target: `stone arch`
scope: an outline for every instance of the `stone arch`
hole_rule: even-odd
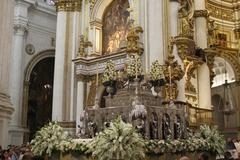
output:
[[[54,49],[50,49],[48,50],[44,50],[35,55],[30,61],[27,65],[24,72],[24,76],[23,93],[22,110],[22,125],[25,127],[27,127],[27,119],[28,101],[29,83],[31,73],[33,69],[36,65],[39,62],[44,59],[47,58],[55,57],[55,51]]]
[[[225,79],[227,78],[228,82],[231,82],[229,83],[236,81],[236,72],[234,70],[233,66],[228,59],[222,57],[218,57],[218,56],[214,58],[214,64],[213,71],[215,72],[215,76],[213,80],[213,87],[221,85],[225,83]],[[227,76],[226,78],[225,76],[225,71],[226,69]]]
[[[235,74],[235,77],[236,81],[240,81],[240,65],[238,59],[234,57],[232,53],[229,53],[225,52],[225,53],[220,55],[219,57],[223,58],[224,59],[231,65]]]

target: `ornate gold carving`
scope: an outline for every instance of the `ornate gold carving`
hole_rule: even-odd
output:
[[[191,61],[187,59],[184,59],[183,62],[184,63],[185,77],[186,82],[185,87],[185,91],[187,92],[196,93],[196,89],[191,82],[191,79],[192,77],[195,78],[194,70],[197,68],[197,63],[194,63],[194,61]]]
[[[163,89],[164,93],[163,91],[163,96],[166,101],[175,100],[177,98],[178,94],[179,90],[178,92],[178,87],[176,83],[174,82],[170,84],[168,82],[164,87],[164,91]]]
[[[178,81],[182,79],[184,75],[184,73],[181,67],[182,66],[178,64],[177,60],[174,60],[175,57],[174,56],[172,53],[173,49],[173,46],[175,41],[172,37],[170,40],[170,43],[168,47],[169,49],[169,54],[166,61],[165,62],[164,72],[165,78],[167,82],[164,88],[164,95],[165,100],[172,100],[177,98],[178,94],[178,89],[177,85],[175,81]]]
[[[232,8],[232,10],[230,9],[226,9],[219,5],[219,6],[208,3],[207,2],[206,7],[209,12],[209,15],[216,18],[225,20],[229,21],[233,21],[235,20],[234,17],[234,13]]]
[[[213,70],[214,64],[214,58],[216,55],[217,54],[215,49],[213,48],[208,48],[204,49],[205,54],[207,58],[207,64],[209,68],[210,74],[210,80],[212,86],[213,83],[213,79],[215,76],[215,74]]]
[[[208,11],[206,9],[204,10],[195,10],[194,12],[194,16],[195,18],[199,17],[203,17],[207,18],[209,15]]]
[[[191,0],[181,0],[180,3],[180,9],[178,10],[179,20],[180,27],[180,31],[179,35],[181,36],[188,37],[188,38],[193,39],[193,30],[194,26],[193,22],[194,10],[193,1]]]
[[[236,80],[236,81],[240,81],[240,64],[238,58],[238,50],[236,49],[225,48],[217,47],[216,49],[216,53],[218,53],[218,56],[224,58],[226,60],[231,64],[235,74]]]
[[[76,11],[80,12],[81,10],[82,0],[56,0],[55,3],[56,8],[57,12],[63,11],[66,12],[72,12]]]
[[[179,36],[175,37],[175,42],[178,50],[178,54],[183,61],[185,58],[186,57],[191,57],[195,56],[195,42],[191,39],[190,39],[186,37]]]
[[[213,20],[208,19],[208,47],[213,47],[218,45],[218,43],[216,39],[216,33],[217,27],[215,25],[215,21]]]
[[[127,53],[136,53],[141,54],[143,50],[139,43],[139,38],[140,40],[139,33],[143,33],[143,31],[142,27],[138,26],[139,27],[135,27],[131,28],[127,36],[127,50],[126,48]]]
[[[63,122],[58,122],[61,127],[66,128],[76,128],[76,122],[74,121],[61,121]]]
[[[235,38],[239,40],[240,38],[240,28],[235,28],[234,30]]]
[[[86,57],[87,55],[87,53],[85,51],[86,48],[91,47],[92,47],[92,43],[90,41],[86,40],[84,40],[84,36],[82,34],[80,37],[79,49],[78,54],[77,56],[80,57]]]

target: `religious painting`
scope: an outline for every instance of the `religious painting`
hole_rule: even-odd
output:
[[[122,47],[123,47],[126,41],[126,37],[130,26],[130,14],[128,10],[129,9],[129,5],[128,0],[114,0],[107,8],[103,16],[103,48],[103,54],[108,54],[117,52]]]

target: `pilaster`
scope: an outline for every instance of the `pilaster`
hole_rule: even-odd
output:
[[[19,145],[23,143],[23,134],[24,130],[21,123],[22,121],[22,104],[23,82],[23,63],[24,51],[23,49],[28,29],[28,8],[32,5],[28,3],[23,1],[16,1],[14,16],[14,23],[13,30],[14,28],[13,45],[11,59],[11,64],[10,85],[10,93],[13,105],[15,110],[12,116],[12,120],[11,120],[9,133],[10,139],[10,143],[14,145]]]
[[[0,144],[4,149],[9,143],[9,137],[8,133],[9,129],[9,124],[11,117],[12,114],[14,110],[12,106],[9,90],[10,70],[10,62],[12,43],[12,32],[13,20],[14,4],[14,0],[3,0],[1,1],[0,10],[0,15],[4,15],[5,16],[0,16],[1,25],[0,26],[0,34],[2,38],[0,40],[0,93]]]
[[[76,114],[75,116],[76,108],[73,107],[76,106],[77,93],[76,89],[76,81],[74,73],[74,65],[71,60],[76,57],[78,50],[78,38],[79,32],[78,28],[81,23],[79,23],[80,15],[82,0],[56,0],[55,4],[57,11],[57,21],[56,44],[55,66],[54,75],[54,82],[53,97],[53,101],[52,120],[57,121],[72,121],[76,120]]]

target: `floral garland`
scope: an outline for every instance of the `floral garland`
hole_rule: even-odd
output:
[[[216,127],[210,128],[210,127],[206,125],[202,125],[201,127],[200,125],[200,132],[195,135],[189,135],[189,137],[185,139],[180,139],[170,140],[172,139],[163,140],[157,141],[159,140],[149,140],[144,143],[146,143],[147,153],[162,154],[167,152],[168,153],[178,153],[195,152],[199,152],[206,151],[211,153],[215,155],[220,155],[224,153],[225,143],[224,137],[220,134]]]
[[[141,59],[139,55],[134,55],[130,56],[127,68],[127,73],[128,77],[132,77],[132,78],[140,76],[143,74],[143,71]]]
[[[153,81],[162,80],[160,79],[165,79],[163,71],[163,67],[158,60],[157,60],[153,62],[151,66],[150,77],[151,80]]]
[[[36,155],[46,155],[51,156],[52,152],[57,151],[64,153],[69,152],[76,152],[79,154],[87,154],[91,153],[94,158],[100,159],[104,159],[109,160],[113,158],[132,159],[132,160],[144,158],[145,153],[153,154],[157,154],[172,153],[174,154],[190,152],[196,152],[207,151],[215,155],[217,154],[220,155],[224,152],[225,142],[224,138],[218,131],[216,127],[210,127],[206,125],[200,126],[200,132],[194,135],[190,134],[187,139],[179,139],[171,140],[173,139],[161,140],[143,140],[142,138],[136,131],[131,124],[127,124],[122,121],[120,117],[113,122],[110,123],[110,127],[106,128],[95,137],[92,139],[72,139],[67,137],[62,128],[55,122],[51,122],[47,125],[44,126],[41,130],[37,132],[36,136],[31,142],[32,151]]]
[[[108,60],[110,61],[107,61],[106,67],[104,71],[102,79],[102,83],[110,82],[111,81],[115,81],[117,77],[117,74],[115,68],[115,64],[112,60]]]

